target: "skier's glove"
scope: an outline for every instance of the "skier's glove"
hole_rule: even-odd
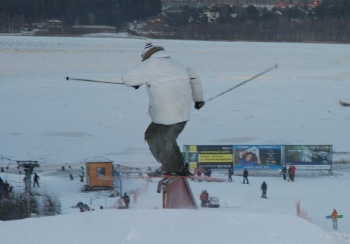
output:
[[[195,106],[194,107],[198,110],[204,106],[205,104],[206,103],[202,101],[200,102],[195,102]]]
[[[136,90],[141,86],[131,86]]]

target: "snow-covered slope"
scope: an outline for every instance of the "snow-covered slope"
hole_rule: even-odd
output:
[[[140,194],[129,210],[113,210],[116,198],[110,198],[108,192],[80,193],[82,183],[77,180],[70,181],[66,175],[58,171],[62,165],[73,165],[76,170],[84,159],[100,154],[118,163],[141,167],[156,166],[143,138],[143,133],[150,121],[147,112],[148,99],[145,91],[141,88],[136,91],[121,85],[97,84],[74,81],[65,81],[65,77],[118,81],[123,72],[140,62],[140,57],[144,44],[144,40],[121,38],[78,38],[1,36],[0,44],[0,154],[4,156],[0,164],[15,169],[14,160],[37,160],[44,166],[38,169],[42,185],[39,191],[55,195],[61,200],[64,215],[0,223],[1,237],[7,244],[28,243],[94,243],[103,241],[109,243],[170,243],[224,243],[349,243],[350,225],[346,218],[350,215],[348,194],[349,176],[348,169],[340,167],[333,177],[322,174],[310,175],[297,172],[296,182],[284,182],[281,177],[251,177],[251,185],[242,185],[240,176],[235,176],[233,183],[207,183],[190,182],[196,199],[204,188],[212,195],[220,198],[221,207],[217,209],[179,210],[161,210],[161,195],[155,192],[156,183],[142,180],[124,181],[125,191],[139,190]],[[245,85],[210,102],[201,110],[193,111],[191,120],[179,138],[179,144],[332,144],[336,152],[350,152],[348,143],[350,111],[337,103],[340,99],[349,101],[349,45],[335,44],[263,43],[155,40],[153,44],[164,46],[173,56],[190,65],[199,73],[202,79],[206,98],[213,96],[278,63],[279,68]],[[334,209],[346,216],[339,221],[339,231],[332,231],[330,221],[324,218]],[[2,172],[1,177],[16,186],[15,191],[23,191],[22,176]],[[296,204],[299,200],[313,223],[296,217]],[[91,205],[96,211],[81,213],[73,207],[79,200]],[[260,199],[260,184],[264,179],[268,185],[268,199]],[[334,159],[348,161],[348,154],[335,154]]]

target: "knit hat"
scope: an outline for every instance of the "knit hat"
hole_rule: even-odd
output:
[[[148,38],[145,42],[145,46],[142,53],[142,58],[153,46],[152,41],[149,39]]]
[[[164,48],[160,46],[153,46],[152,41],[148,39],[145,42],[145,46],[144,48],[141,57],[142,55],[142,61],[146,60],[147,59],[153,54],[156,52],[161,51],[159,50],[164,50]]]

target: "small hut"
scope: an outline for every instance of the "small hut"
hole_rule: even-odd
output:
[[[87,184],[84,188],[83,190],[99,190],[112,189],[114,180],[113,177],[113,161],[110,160],[101,156],[100,156],[85,160],[86,166],[86,180]]]

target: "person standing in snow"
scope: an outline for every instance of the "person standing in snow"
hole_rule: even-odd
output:
[[[286,181],[287,175],[287,169],[285,165],[283,165],[281,173],[282,173],[284,181],[285,179]]]
[[[293,165],[291,165],[288,170],[290,180],[293,182],[294,182],[295,177],[296,167]]]
[[[231,182],[232,182],[233,168],[231,167],[229,167],[228,172],[228,181]]]
[[[333,229],[336,230],[338,229],[337,223],[338,215],[336,209],[334,209],[331,215],[332,220],[333,224]]]
[[[146,45],[142,54],[142,62],[133,69],[122,76],[123,83],[128,86],[137,89],[145,83],[149,99],[149,114],[152,121],[145,132],[145,139],[149,146],[151,152],[154,157],[161,165],[161,172],[164,174],[171,174],[187,176],[191,174],[185,166],[182,154],[176,140],[184,128],[190,116],[192,100],[195,103],[194,107],[198,110],[204,106],[203,97],[202,84],[199,77],[191,67],[184,65],[170,56],[162,46],[154,46],[151,41],[146,41]]]
[[[201,206],[202,207],[207,207],[208,202],[209,198],[209,195],[207,191],[205,190],[203,190],[200,196]]]
[[[247,181],[247,184],[249,184],[248,176],[249,174],[247,168],[244,168],[243,175],[243,183],[244,185]]]
[[[40,177],[36,174],[38,173],[34,173],[33,182],[33,188],[35,188],[35,186],[39,187],[39,181]]]
[[[81,166],[80,180],[82,183],[84,180],[85,171],[84,173],[84,167]]]
[[[128,193],[124,193],[123,198],[125,206],[125,208],[129,208],[130,198],[127,194]]]
[[[267,192],[267,185],[265,181],[264,180],[261,186],[262,196],[260,197],[264,198],[267,198],[266,194]]]

